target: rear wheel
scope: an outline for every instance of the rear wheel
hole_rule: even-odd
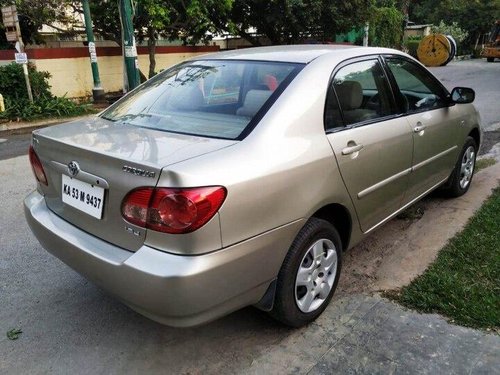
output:
[[[335,228],[327,221],[315,218],[311,218],[305,225],[294,240],[279,272],[274,306],[270,314],[276,319],[288,325],[295,327],[300,327],[313,321],[324,311],[332,297],[337,286],[340,274],[342,261],[342,247],[340,237]]]
[[[473,177],[477,152],[477,145],[475,141],[472,137],[468,137],[466,141],[456,165],[444,190],[445,194],[451,197],[458,197],[466,193],[470,186]]]

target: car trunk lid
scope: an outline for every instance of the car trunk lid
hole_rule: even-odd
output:
[[[79,228],[113,244],[132,251],[136,250],[142,246],[146,234],[145,230],[127,222],[121,216],[121,206],[123,199],[131,190],[143,186],[156,186],[161,170],[169,165],[205,154],[232,145],[235,141],[215,139],[176,134],[109,121],[98,117],[38,130],[33,133],[33,146],[43,165],[48,181],[48,186],[40,185],[48,207],[56,214]]]

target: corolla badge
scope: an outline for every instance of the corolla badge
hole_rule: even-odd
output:
[[[72,162],[68,163],[68,166],[67,166],[69,174],[74,177],[75,176],[79,173],[80,169],[80,168],[79,164],[75,161],[70,161]]]
[[[129,165],[125,165],[122,167],[122,171],[128,173],[130,173],[137,176],[145,177],[154,178],[156,173],[154,171],[150,171],[134,167],[128,166]]]

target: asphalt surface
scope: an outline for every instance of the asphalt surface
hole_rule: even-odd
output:
[[[31,134],[12,135],[4,136],[0,135],[0,160],[3,160],[27,154],[30,143],[31,138]]]
[[[445,86],[450,91],[456,86],[469,87],[475,89],[476,97],[474,103],[481,115],[483,129],[487,131],[500,121],[499,102],[500,104],[500,62],[497,58],[494,63],[489,63],[484,59],[472,59],[474,60],[454,61],[443,67],[430,68],[430,70]]]
[[[205,326],[187,329],[174,329],[157,324],[134,312],[87,281],[41,248],[26,224],[22,210],[22,200],[35,186],[26,154],[30,135],[0,136],[0,226],[0,374],[118,374],[129,373],[222,374],[245,373],[254,374],[297,373],[325,374],[338,373],[413,373],[500,374],[500,336],[451,325],[438,315],[423,315],[406,310],[376,295],[348,295],[334,301],[316,322],[302,329],[292,330],[277,324],[265,314],[252,308],[246,308]],[[483,71],[481,61],[467,61],[440,68],[436,75],[450,73],[449,83],[465,86],[469,80],[475,83],[477,92],[490,92],[487,99],[478,94],[476,103],[483,116],[483,121],[491,121],[491,126],[500,121],[498,110],[490,111],[490,95],[499,103],[500,64],[491,64]],[[5,332],[16,327],[23,331],[18,340],[9,340]],[[490,69],[496,69],[497,75],[492,75]]]

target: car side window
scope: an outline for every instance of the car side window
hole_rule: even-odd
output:
[[[378,60],[373,59],[354,63],[341,67],[335,75],[327,97],[325,109],[325,122],[326,130],[330,130],[336,128],[366,121],[387,116],[396,112],[391,96],[389,85]]]
[[[399,89],[398,98],[403,104],[403,112],[414,112],[438,108],[446,105],[446,99],[447,93],[437,81],[426,71],[416,64],[408,60],[397,58],[387,58],[387,64],[396,82]]]

